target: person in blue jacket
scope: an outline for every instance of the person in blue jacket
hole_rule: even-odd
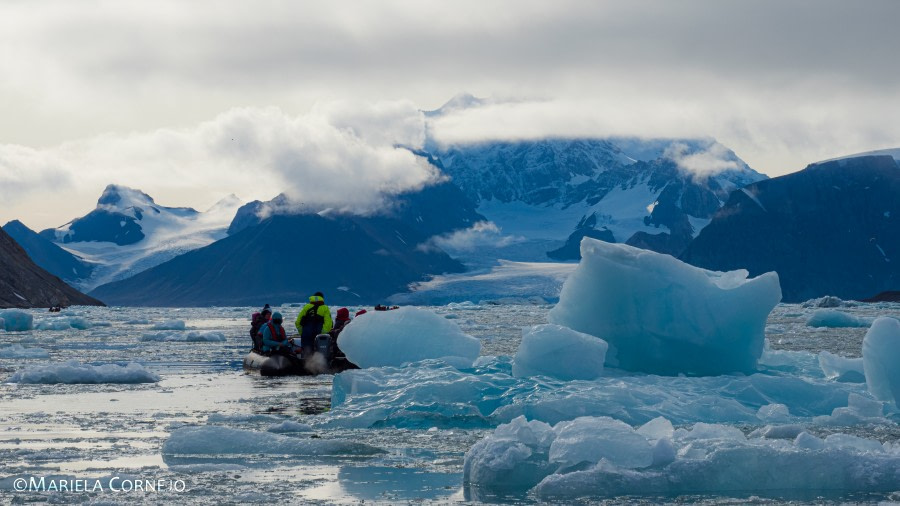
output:
[[[286,333],[282,325],[283,319],[281,313],[277,312],[272,314],[272,318],[261,327],[260,333],[262,337],[262,351],[267,353],[276,352],[289,352],[292,348],[292,341],[287,338]]]

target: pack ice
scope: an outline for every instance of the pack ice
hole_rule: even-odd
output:
[[[399,366],[406,363],[430,359],[440,359],[459,367],[470,367],[480,354],[481,344],[479,340],[464,333],[457,324],[431,311],[412,307],[404,307],[397,310],[370,312],[355,318],[339,335],[339,346],[349,360],[363,368],[389,366]]]
[[[478,442],[467,452],[464,462],[464,479],[476,497],[481,492],[522,493],[530,489],[541,500],[556,500],[654,494],[667,496],[702,493],[740,493],[751,490],[756,495],[781,497],[787,493],[815,496],[851,491],[893,491],[900,487],[900,447],[843,433],[832,434],[822,439],[803,430],[770,432],[770,437],[747,437],[738,428],[699,422],[690,427],[675,429],[665,417],[656,418],[637,428],[608,417],[584,417],[551,425],[518,417]]]
[[[683,374],[706,375],[754,371],[763,349],[766,318],[782,297],[777,273],[771,272],[748,280],[748,271],[715,272],[693,267],[670,256],[628,246],[586,238],[581,243],[582,261],[563,286],[559,303],[549,314],[550,321],[605,340],[610,345],[606,364],[628,370],[668,375]]]

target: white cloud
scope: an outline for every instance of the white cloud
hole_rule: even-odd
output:
[[[39,200],[41,195],[56,190],[87,194],[94,200],[108,182],[139,188],[153,196],[186,190],[198,194],[239,194],[244,198],[268,199],[282,191],[296,201],[318,209],[329,207],[338,212],[371,213],[386,203],[384,197],[427,185],[443,178],[435,168],[399,145],[415,149],[424,147],[424,116],[409,102],[367,104],[342,102],[317,106],[308,114],[293,117],[276,108],[236,108],[191,128],[158,130],[124,135],[109,134],[40,150],[0,144],[0,181],[5,203],[26,199]]]
[[[469,252],[484,248],[500,248],[525,240],[522,237],[503,235],[501,230],[494,222],[483,221],[475,223],[471,228],[459,230],[446,234],[430,238],[426,243],[418,245],[417,248],[424,251],[428,251],[438,248],[451,253]]]
[[[735,170],[739,168],[738,162],[733,159],[733,153],[726,147],[718,143],[713,143],[703,151],[692,152],[689,146],[683,143],[675,142],[666,149],[663,156],[675,162],[681,170],[698,178],[704,179],[728,170]]]

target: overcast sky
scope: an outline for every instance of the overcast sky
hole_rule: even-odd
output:
[[[814,161],[869,150],[900,147],[899,1],[868,1],[499,1],[243,2],[209,1],[97,2],[13,0],[0,3],[0,224],[17,217],[35,229],[59,225],[90,210],[107,182],[139,187],[164,204],[205,208],[231,192],[245,200],[270,198],[284,189],[325,205],[342,192],[361,196],[351,207],[377,205],[377,194],[429,183],[438,175],[393,146],[398,143],[415,146],[424,142],[425,120],[418,111],[434,109],[461,91],[492,99],[495,105],[453,115],[428,128],[442,142],[467,142],[493,138],[631,135],[654,137],[715,137],[756,169],[772,176],[793,172]],[[313,178],[323,185],[316,193],[308,189]]]

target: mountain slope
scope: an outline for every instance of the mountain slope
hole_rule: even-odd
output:
[[[753,184],[732,193],[728,201],[685,251],[681,258],[694,265],[715,270],[748,269],[753,276],[773,270],[779,273],[784,302],[797,302],[826,295],[833,295],[846,299],[863,299],[885,291],[900,288],[900,167],[891,156],[864,156],[814,164],[799,172]]]
[[[26,252],[33,261],[44,269],[68,283],[72,283],[90,276],[93,270],[94,266],[60,247],[32,230],[16,219],[3,226],[3,230],[7,232]]]
[[[28,256],[23,248],[5,231],[0,230],[0,307],[16,307],[20,308],[37,307],[49,307],[55,305],[104,305],[100,301],[80,293],[34,263]]]
[[[118,305],[176,306],[253,305],[305,300],[313,291],[324,291],[328,302],[344,304],[381,301],[389,295],[406,290],[410,283],[426,279],[429,274],[463,271],[462,266],[442,252],[416,248],[428,238],[399,220],[382,217],[369,218],[350,216],[325,217],[315,214],[299,215],[276,215],[208,246],[189,252],[128,279],[99,287],[91,293]]]

